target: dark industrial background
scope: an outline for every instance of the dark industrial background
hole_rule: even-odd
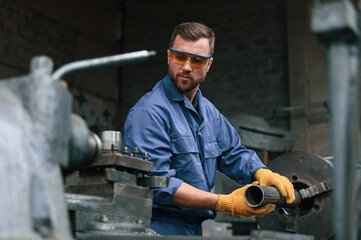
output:
[[[292,131],[297,137],[294,149],[313,153],[323,156],[329,156],[329,135],[328,112],[326,107],[309,108],[295,111],[281,111],[282,108],[293,106],[306,106],[327,101],[327,87],[324,45],[318,41],[310,31],[310,12],[316,1],[306,0],[236,0],[185,0],[181,1],[153,0],[109,0],[105,1],[91,0],[0,0],[0,79],[27,74],[31,58],[36,55],[46,55],[54,60],[54,70],[67,62],[140,50],[155,50],[157,55],[146,62],[117,68],[109,68],[78,73],[65,77],[73,94],[73,104],[74,112],[82,116],[93,131],[112,130],[122,131],[127,111],[167,73],[166,52],[170,35],[174,27],[185,21],[199,21],[214,29],[216,36],[214,61],[206,80],[201,86],[202,93],[228,118],[241,113],[246,113],[266,119],[271,126]]]

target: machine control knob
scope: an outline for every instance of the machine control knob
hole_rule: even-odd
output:
[[[138,158],[138,156],[140,152],[138,147],[133,147],[132,152],[132,156],[136,158]]]
[[[142,155],[143,160],[146,160],[146,162],[149,158],[149,153],[148,152],[144,152]]]
[[[127,147],[123,147],[122,150],[122,154],[125,155],[129,155],[129,148]]]

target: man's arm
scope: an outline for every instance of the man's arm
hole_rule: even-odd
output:
[[[268,204],[268,205],[258,208],[253,208],[247,205],[244,198],[244,193],[249,185],[243,187],[236,190],[230,194],[226,195],[221,194],[219,195],[194,188],[194,187],[188,184],[183,182],[178,189],[173,195],[171,200],[172,204],[180,206],[199,209],[203,209],[214,210],[220,212],[226,213],[230,213],[235,216],[243,216],[247,217],[267,214],[275,209],[275,205]],[[254,182],[253,184],[258,184],[258,182]]]
[[[217,138],[218,144],[223,153],[218,169],[232,179],[241,184],[244,184],[250,181],[258,181],[260,186],[275,186],[281,193],[282,197],[286,198],[287,203],[290,204],[295,201],[294,190],[293,184],[285,177],[271,171],[264,165],[253,150],[246,149],[241,143],[239,135],[233,127],[223,115],[219,114],[219,126],[214,129],[218,130]]]
[[[172,204],[179,206],[187,207],[196,209],[200,209],[215,210],[216,205],[218,197],[218,195],[213,193],[201,190],[194,187],[184,182],[183,182],[178,189],[173,195],[171,199]]]

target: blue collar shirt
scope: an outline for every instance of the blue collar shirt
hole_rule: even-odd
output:
[[[188,98],[179,90],[174,85],[169,75],[157,83],[153,90],[142,97],[134,107],[129,111],[124,128],[123,146],[138,147],[140,151],[149,153],[149,160],[154,163],[154,175],[170,177],[169,187],[153,189],[153,209],[159,209],[205,219],[215,217],[215,212],[208,210],[199,210],[171,205],[171,197],[183,182],[205,191],[211,191],[215,183],[216,169],[240,184],[247,184],[252,182],[251,176],[260,168],[266,168],[254,151],[245,148],[241,143],[239,135],[222,114],[215,108],[213,104],[203,97],[199,88],[196,95],[198,103],[198,113],[194,108]]]

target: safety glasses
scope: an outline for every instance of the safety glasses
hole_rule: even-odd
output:
[[[183,65],[185,64],[187,60],[189,60],[192,67],[197,68],[203,67],[207,62],[210,57],[211,59],[212,54],[211,54],[207,56],[199,55],[182,51],[177,50],[173,48],[170,45],[170,54],[171,58],[174,62],[178,64]]]

